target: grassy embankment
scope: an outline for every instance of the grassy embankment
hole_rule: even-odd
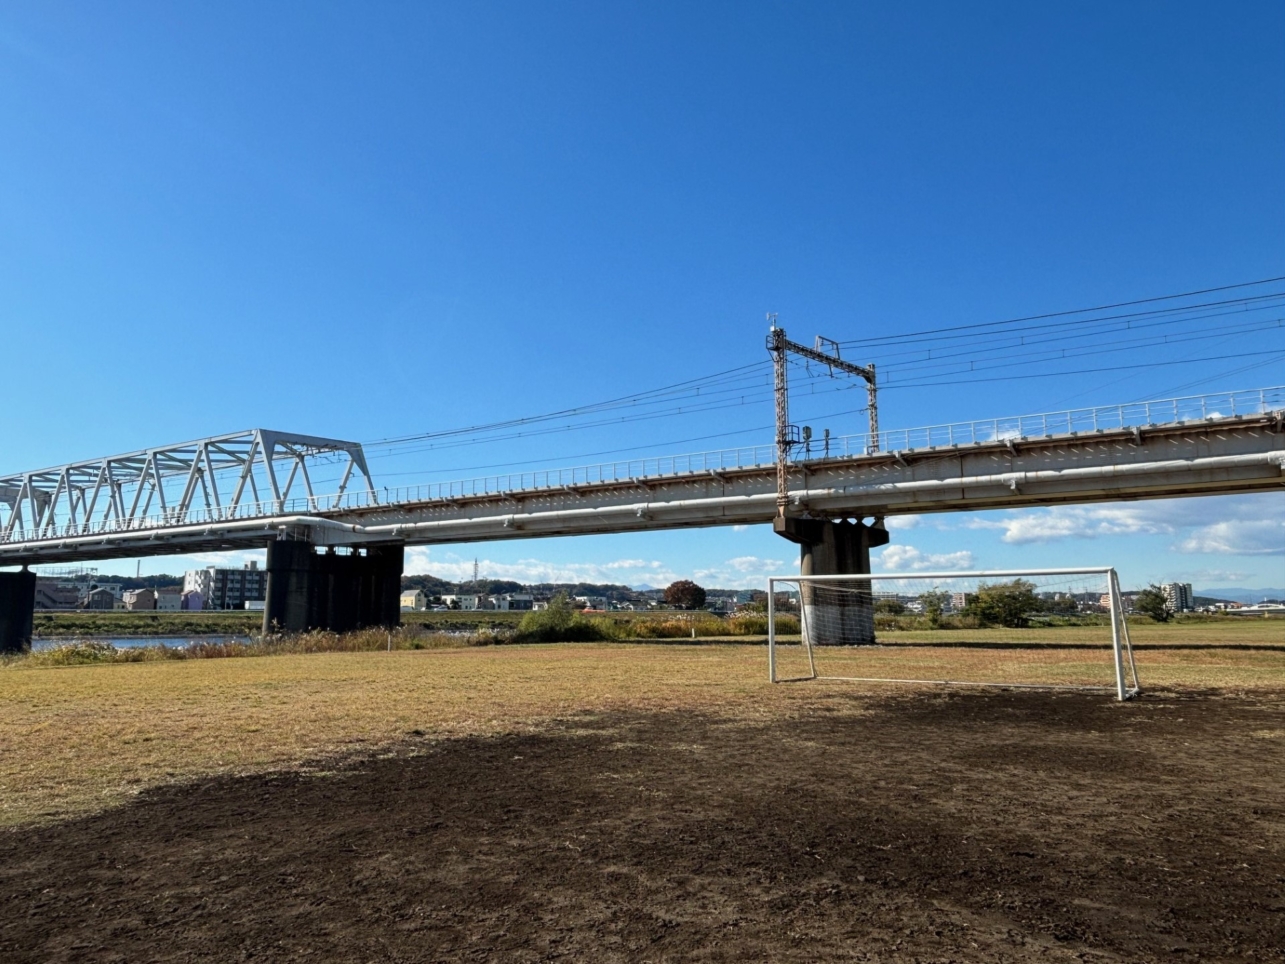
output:
[[[439,636],[435,648],[382,652],[387,636],[376,632],[345,638],[354,651],[301,654],[287,650],[303,641],[282,642],[273,659],[149,659],[143,662],[59,666],[37,655],[0,666],[0,825],[48,819],[118,803],[148,786],[209,775],[301,766],[324,767],[326,757],[385,746],[405,752],[404,739],[416,730],[433,738],[535,727],[551,717],[614,708],[698,710],[747,717],[796,712],[819,701],[857,697],[879,684],[817,683],[772,687],[766,683],[764,649],[747,643],[661,646],[626,644],[467,646],[467,638]],[[1277,689],[1285,693],[1285,620],[1137,624],[1133,630],[1143,687]],[[922,671],[934,678],[962,678],[996,652],[959,643],[1067,641],[1068,629],[970,631],[898,634],[896,646],[824,652],[828,671],[855,676],[874,666],[895,676]],[[1038,650],[1023,672],[1056,676],[1057,654]],[[1059,651],[1071,662],[1085,658],[1069,647]],[[1101,650],[1091,657],[1100,670]]]

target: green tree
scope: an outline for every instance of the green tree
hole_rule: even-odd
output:
[[[684,609],[697,609],[703,606],[706,600],[706,592],[702,587],[689,580],[679,580],[667,587],[664,593],[664,601],[672,607]]]
[[[942,614],[946,604],[949,600],[949,594],[943,591],[935,589],[920,595],[919,599],[926,617],[931,628],[937,628],[940,624]]]
[[[1173,614],[1163,590],[1158,586],[1152,584],[1147,588],[1137,593],[1134,600],[1134,609],[1156,621],[1163,623],[1168,621]]]
[[[970,599],[964,613],[973,615],[984,625],[998,625],[1011,628],[1022,628],[1028,625],[1029,613],[1041,611],[1041,601],[1036,597],[1034,584],[1025,580],[1017,579],[1007,583],[980,584],[976,596]]]
[[[876,613],[891,615],[902,615],[905,611],[905,605],[894,599],[885,599],[876,601],[874,609]]]

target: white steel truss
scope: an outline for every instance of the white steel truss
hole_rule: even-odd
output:
[[[374,487],[360,443],[257,429],[241,432],[8,476],[0,476],[0,541],[18,541],[227,520],[277,514],[302,499],[309,512],[342,508],[355,470],[360,475],[362,502],[375,502]],[[344,464],[337,489],[321,496],[314,492],[310,468],[322,463]]]

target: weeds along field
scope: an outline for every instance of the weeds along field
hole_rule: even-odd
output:
[[[262,630],[263,612],[245,611],[175,612],[36,612],[32,629],[36,638],[118,637],[229,636],[257,635]],[[649,612],[621,612],[579,617],[601,627],[602,638],[630,638],[690,637],[693,626],[699,636],[762,634],[766,632],[765,616],[723,618],[710,613]],[[406,611],[401,614],[402,626],[432,632],[464,633],[473,632],[505,633],[515,631],[526,614],[519,612],[491,611]],[[798,628],[787,619],[783,629]]]
[[[259,643],[200,644],[185,650],[120,650],[94,643],[26,656],[0,665],[0,825],[52,819],[119,803],[147,787],[217,774],[261,772],[392,744],[412,734],[437,738],[532,730],[551,720],[586,711],[696,711],[760,718],[791,714],[819,695],[889,689],[887,685],[816,682],[774,687],[766,683],[766,652],[761,642],[714,640],[697,644],[617,642],[478,645],[485,637],[406,631],[392,635],[370,631],[342,636],[317,634]],[[1132,625],[1143,689],[1285,690],[1285,620],[1230,621]],[[1059,659],[1084,660],[1075,643],[1076,627],[1023,630],[946,631],[884,635],[891,645],[823,653],[827,660],[883,659],[891,676],[917,665],[931,678],[964,678],[991,642],[1037,642],[1051,682]]]

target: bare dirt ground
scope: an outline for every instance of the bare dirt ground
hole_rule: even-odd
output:
[[[530,733],[436,739],[413,733],[385,751],[273,774],[217,778],[151,789],[127,805],[75,819],[0,832],[0,959],[7,962],[116,961],[1020,961],[1285,960],[1285,694],[1152,693],[1122,706],[1100,695],[1031,692],[814,690],[770,712],[619,711],[576,714]]]

